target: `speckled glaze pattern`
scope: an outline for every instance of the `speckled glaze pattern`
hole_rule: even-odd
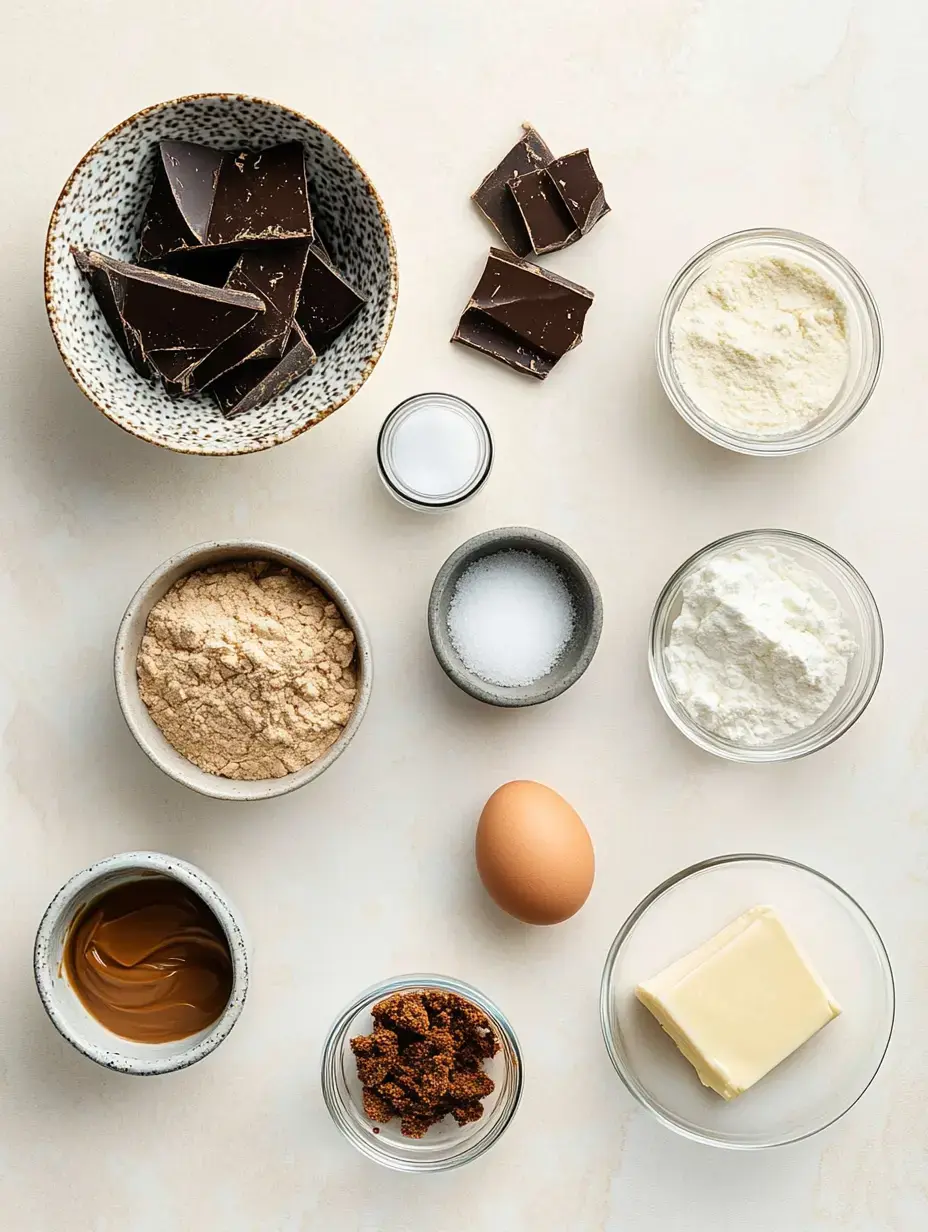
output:
[[[288,440],[311,427],[348,401],[368,378],[387,343],[395,311],[398,286],[396,255],[391,228],[381,200],[360,166],[335,138],[308,118],[278,104],[242,95],[204,94],[172,100],[141,111],[105,135],[78,164],[61,193],[50,222],[45,254],[45,295],[50,324],[63,359],[78,386],[99,409],[122,428],[147,441],[181,452],[209,455],[232,455],[262,450]],[[339,268],[368,299],[364,309],[306,376],[265,406],[228,421],[207,395],[175,400],[134,371],[110,331],[88,285],[72,261],[70,246],[96,249],[120,259],[135,259],[143,211],[151,184],[157,141],[165,138],[192,141],[223,148],[260,148],[295,139],[305,146],[310,189],[320,228]]]
[[[75,874],[57,893],[40,921],[34,948],[34,971],[37,988],[44,1007],[56,1029],[81,1053],[104,1067],[122,1073],[147,1076],[188,1068],[215,1050],[229,1034],[241,1015],[249,984],[248,952],[242,929],[225,893],[202,870],[180,859],[155,852],[122,853],[100,861]],[[63,1008],[63,995],[67,981],[61,967],[61,941],[71,921],[84,904],[109,880],[135,874],[156,874],[175,878],[199,896],[218,919],[228,942],[233,964],[233,986],[228,1004],[216,1023],[189,1045],[183,1039],[170,1046],[137,1045],[108,1031],[104,1032],[111,1046],[103,1047],[83,1033]]]

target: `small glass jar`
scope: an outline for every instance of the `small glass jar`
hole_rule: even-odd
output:
[[[675,725],[696,745],[724,759],[741,762],[777,762],[798,758],[820,750],[840,737],[860,718],[873,696],[881,673],[883,657],[883,628],[874,596],[857,570],[833,549],[805,535],[778,529],[760,529],[733,534],[707,546],[684,562],[664,586],[652,615],[649,642],[649,664],[652,681],[662,706]],[[682,609],[684,583],[714,557],[749,547],[773,548],[788,556],[825,583],[839,601],[858,648],[848,667],[846,680],[831,706],[809,727],[768,745],[752,746],[737,744],[701,727],[680,702],[668,675],[664,656],[673,624]]]
[[[323,1097],[334,1122],[352,1145],[371,1160],[395,1170],[410,1172],[436,1172],[460,1167],[487,1152],[511,1123],[521,1099],[523,1083],[523,1064],[520,1046],[511,1025],[496,1005],[474,987],[452,978],[431,974],[410,974],[387,980],[361,993],[341,1014],[330,1031],[323,1050],[321,1076]],[[398,1122],[377,1126],[367,1118],[362,1105],[362,1089],[349,1043],[352,1037],[369,1033],[372,1028],[371,1009],[375,1003],[397,993],[405,993],[432,988],[458,995],[476,1006],[487,1015],[501,1044],[499,1054],[485,1062],[485,1070],[496,1084],[494,1092],[483,1101],[484,1113],[480,1120],[460,1127],[450,1116],[430,1129],[421,1140],[402,1137]]]
[[[668,398],[684,420],[704,437],[729,450],[756,456],[784,456],[801,452],[838,434],[856,418],[870,400],[882,366],[882,329],[877,306],[863,278],[842,255],[815,238],[796,232],[774,228],[759,228],[730,234],[701,249],[684,267],[672,282],[660,309],[656,344],[658,374]],[[837,397],[821,416],[796,431],[768,437],[733,430],[704,413],[688,394],[678,376],[673,357],[672,330],[675,315],[692,287],[711,269],[737,257],[779,257],[811,267],[836,289],[846,306],[850,365]]]
[[[378,469],[387,490],[406,507],[427,512],[439,512],[460,506],[473,497],[489,476],[493,460],[493,442],[487,423],[475,408],[456,396],[437,392],[416,395],[399,404],[384,421],[377,442]]]

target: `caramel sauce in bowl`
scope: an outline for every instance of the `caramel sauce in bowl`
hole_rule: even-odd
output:
[[[105,1067],[132,1074],[157,1074],[185,1068],[212,1052],[230,1032],[241,1012],[248,985],[248,955],[241,927],[225,893],[201,870],[181,860],[155,852],[134,852],[110,857],[76,874],[58,892],[44,915],[37,934],[34,959],[36,983],[44,1006],[57,1030],[79,1051]]]

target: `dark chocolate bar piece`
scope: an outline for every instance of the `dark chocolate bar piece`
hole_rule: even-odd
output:
[[[112,259],[96,252],[73,253],[82,272],[105,272],[122,327],[139,340],[143,353],[180,348],[195,350],[211,350],[265,309],[264,301],[255,293],[216,288],[159,271]]]
[[[256,359],[279,359],[284,353],[290,334],[300,294],[310,243],[306,239],[270,244],[244,251],[225,284],[227,289],[253,292],[260,296],[265,306],[264,314],[259,314],[205,356],[191,375],[192,387],[199,390],[240,364]]]
[[[587,289],[499,249],[491,249],[484,272],[451,339],[490,355],[520,371],[544,379],[561,357],[580,343],[585,317],[594,297]]]
[[[179,277],[216,287],[223,287],[242,254],[242,250],[233,248],[196,247],[173,253],[152,263],[141,260],[140,264],[148,265]]]
[[[535,254],[542,254],[562,249],[580,238],[580,232],[560,195],[558,189],[547,168],[542,168],[510,180],[508,185],[526,230],[532,250]]]
[[[605,199],[603,187],[592,165],[588,149],[583,149],[554,160],[548,167],[548,171],[574,223],[582,235],[587,234],[598,221],[611,211]]]
[[[315,244],[310,249],[305,270],[296,319],[313,349],[320,354],[330,345],[366,303],[365,297],[352,287],[323,254],[322,250]]]
[[[262,406],[286,390],[300,377],[309,371],[317,361],[317,355],[298,325],[294,323],[288,348],[282,358],[255,360],[240,365],[215,381],[209,389],[225,418],[232,418]]]
[[[312,218],[307,188],[304,149],[300,142],[288,142],[257,152],[241,151],[224,155],[218,174],[206,234],[206,243],[210,245],[248,245],[259,241],[313,238]]]
[[[123,314],[126,292],[126,281],[113,275],[112,271],[104,265],[92,262],[88,253],[72,248],[72,255],[79,269],[87,278],[105,319],[115,339],[136,371],[144,377],[150,377],[151,373],[140,338],[136,332],[125,320]]]
[[[145,212],[140,243],[139,260],[143,262],[155,260],[205,243],[208,225],[223,153],[207,147],[188,142],[165,140],[159,143],[152,189]]]
[[[512,180],[545,167],[553,158],[553,154],[533,127],[523,123],[524,135],[493,170],[487,175],[471,197],[513,252],[525,258],[532,250],[531,241],[509,185]]]
[[[197,367],[210,352],[203,350],[195,350],[179,348],[173,350],[153,351],[147,357],[152,370],[161,377],[166,392],[173,397],[189,394],[193,391],[192,378]]]

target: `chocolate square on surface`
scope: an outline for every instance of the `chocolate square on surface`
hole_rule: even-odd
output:
[[[543,168],[554,158],[552,152],[534,128],[525,123],[523,136],[508,152],[498,165],[486,176],[472,196],[473,200],[512,251],[523,257],[531,254],[532,246],[525,225],[509,186],[511,180]]]

